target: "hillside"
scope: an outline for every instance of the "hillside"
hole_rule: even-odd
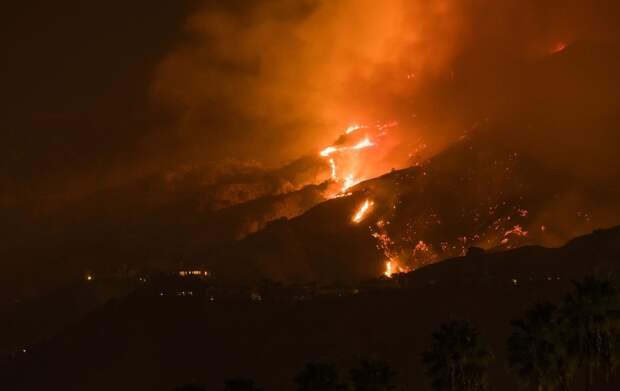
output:
[[[501,132],[481,132],[462,140],[420,166],[393,171],[381,177],[363,182],[352,188],[350,195],[326,201],[295,218],[277,220],[262,230],[226,248],[204,254],[206,264],[220,274],[252,279],[264,277],[287,281],[357,281],[374,277],[384,272],[386,261],[392,261],[402,271],[411,270],[448,258],[465,254],[469,247],[476,246],[491,250],[508,249],[529,244],[558,245],[578,235],[620,223],[620,211],[615,198],[620,192],[617,182],[602,193],[595,184],[547,166],[532,155],[503,139]],[[366,200],[372,204],[360,223],[353,222],[352,218]]]

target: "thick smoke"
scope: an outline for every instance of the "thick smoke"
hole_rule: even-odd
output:
[[[485,0],[458,1],[444,0],[422,1],[395,0],[301,1],[208,2],[186,22],[189,38],[161,62],[152,91],[157,100],[178,110],[181,136],[191,140],[198,156],[250,158],[269,163],[286,161],[329,144],[348,124],[398,120],[400,148],[413,150],[421,141],[429,145],[431,154],[483,124],[494,123],[516,141],[533,139],[532,151],[554,163],[572,166],[563,156],[601,157],[606,144],[592,139],[615,136],[615,129],[595,138],[589,133],[617,113],[617,80],[613,65],[618,65],[617,47],[619,6],[615,2],[510,0],[501,2]],[[403,165],[400,153],[387,167]],[[585,134],[593,141],[583,145]],[[580,170],[589,175],[600,170]],[[549,148],[552,140],[559,148]]]
[[[159,68],[152,91],[157,101],[177,110],[180,135],[194,141],[202,154],[216,159],[232,156],[277,164],[301,155],[315,153],[338,137],[348,125],[396,122],[400,125],[390,131],[392,154],[381,151],[381,165],[386,170],[410,165],[410,155],[426,145],[428,158],[469,134],[494,133],[485,139],[494,148],[518,153],[532,170],[546,175],[533,181],[542,187],[530,193],[550,195],[552,201],[544,200],[544,211],[535,213],[539,225],[552,220],[556,237],[546,243],[556,244],[581,231],[567,215],[593,206],[591,189],[605,186],[600,205],[607,205],[620,191],[616,185],[620,162],[615,156],[618,140],[620,85],[616,69],[620,69],[619,44],[620,29],[616,24],[620,8],[615,2],[510,0],[504,1],[476,0],[388,1],[353,0],[347,1],[260,1],[226,4],[208,2],[187,24],[189,39],[166,57]],[[284,276],[280,261],[293,258],[309,270],[293,272],[308,275],[330,269],[326,266],[310,267],[316,258],[355,268],[357,255],[334,256],[331,252],[341,249],[336,241],[324,246],[326,253],[316,253],[317,242],[290,233],[294,223],[281,228],[288,240],[281,240],[277,229],[256,238],[256,248],[263,248],[275,231],[273,242],[293,243],[290,253],[277,248],[267,256],[251,246],[250,256],[241,255],[235,265],[254,258],[275,276]],[[618,224],[617,210],[586,211],[597,216],[596,224]],[[468,167],[463,154],[454,157],[465,173],[485,167]],[[473,208],[490,193],[482,186],[479,197],[466,204]],[[449,176],[432,180],[459,180],[459,170],[453,170]],[[496,189],[500,199],[509,189]],[[455,227],[441,229],[440,237]],[[474,173],[483,185],[485,176]],[[315,220],[322,233],[327,228]],[[300,229],[306,232],[310,219]],[[580,187],[589,188],[587,197]],[[487,175],[501,175],[491,170]]]
[[[233,6],[209,2],[201,12],[193,16],[187,24],[191,39],[166,58],[161,65],[153,90],[157,97],[179,109],[181,129],[187,136],[207,144],[203,154],[247,156],[272,162],[290,159],[301,154],[314,153],[323,145],[331,143],[348,124],[393,120],[395,95],[406,94],[407,77],[416,72],[438,73],[449,55],[456,30],[450,8],[432,4],[407,7],[405,1],[380,2],[372,1],[252,1]],[[444,43],[430,44],[438,36],[449,39]],[[411,51],[415,57],[405,61],[405,54]],[[425,22],[412,24],[413,19]]]

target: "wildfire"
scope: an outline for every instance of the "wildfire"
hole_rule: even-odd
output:
[[[393,268],[392,261],[390,260],[388,261],[386,261],[386,266],[384,274],[386,277],[391,278],[393,273]]]
[[[342,193],[346,192],[348,189],[354,186],[361,181],[356,179],[352,176],[354,175],[349,175],[344,179],[343,184],[341,191]]]
[[[354,223],[358,223],[362,221],[365,217],[368,211],[374,204],[374,202],[369,200],[366,200],[358,209],[354,216],[353,216],[352,220]]]
[[[339,149],[335,147],[331,146],[329,146],[320,152],[320,155],[323,157],[328,157],[333,153],[338,151]]]
[[[340,190],[330,197],[338,197],[349,195],[348,190],[365,179],[362,175],[367,175],[367,167],[360,167],[364,162],[360,160],[368,156],[361,154],[358,151],[377,146],[378,142],[387,134],[390,128],[398,126],[397,121],[389,123],[378,123],[372,126],[353,124],[347,128],[335,144],[328,146],[319,152],[320,156],[326,159],[329,164],[331,180],[340,185]],[[387,232],[385,225],[390,223],[382,220],[376,223],[379,232],[375,232],[371,235],[378,241],[378,249],[382,250],[385,256],[385,267],[383,275],[390,279],[395,273],[405,273],[411,271],[410,267],[401,264],[399,256],[393,246],[393,242]],[[357,225],[364,220],[374,205],[374,201],[367,199],[358,206],[350,220]],[[430,252],[429,247],[421,240],[416,248],[418,253]]]
[[[338,180],[337,179],[337,170],[335,160],[332,158],[330,158],[329,161],[331,172],[331,179],[334,181]]]
[[[352,149],[357,150],[367,148],[376,145],[367,137],[365,138],[357,144],[350,149]]]
[[[354,124],[345,129],[344,133],[338,143],[327,147],[319,152],[320,156],[328,159],[330,170],[330,176],[331,180],[342,185],[339,191],[331,196],[332,198],[346,195],[346,191],[350,188],[361,182],[364,178],[359,178],[356,167],[358,156],[351,153],[364,149],[373,147],[377,144],[368,133],[361,140],[357,135],[353,136],[348,136],[361,129],[366,129],[370,127],[366,125]],[[382,132],[380,136],[384,135],[385,131],[382,125],[377,125],[377,129]],[[340,173],[341,170],[350,172],[344,174]],[[344,162],[344,169],[338,164]]]
[[[384,276],[388,278],[392,278],[393,275],[399,273],[407,273],[411,271],[411,269],[410,268],[405,266],[401,266],[397,258],[393,258],[388,260],[385,263],[385,267]]]
[[[354,125],[349,126],[345,131],[345,134],[350,134],[360,129],[362,129],[366,127],[366,126],[354,124]]]
[[[367,148],[376,145],[367,137],[354,145],[350,146],[339,147],[331,146],[327,147],[320,152],[320,156],[325,157],[329,157],[332,153],[350,150],[358,150]]]

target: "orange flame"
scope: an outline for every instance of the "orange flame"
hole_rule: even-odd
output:
[[[332,181],[342,184],[340,191],[330,196],[330,198],[340,197],[346,195],[347,190],[361,182],[364,178],[357,178],[354,172],[349,172],[347,175],[339,174],[339,169],[338,160],[341,156],[333,156],[331,155],[347,152],[356,151],[368,148],[373,147],[377,144],[367,135],[355,144],[343,145],[332,145],[325,148],[319,152],[320,156],[328,159],[330,170],[330,177]],[[360,129],[365,129],[370,127],[366,125],[354,124],[345,129],[345,135],[348,135]],[[377,129],[383,129],[378,124]],[[350,166],[347,170],[351,170]],[[350,160],[344,160],[347,161],[350,163]],[[353,167],[352,171],[356,169]]]
[[[367,137],[360,141],[359,143],[352,147],[352,149],[357,150],[367,148],[376,145]]]
[[[331,146],[329,146],[320,152],[320,155],[324,157],[328,157],[329,156],[333,153],[338,151],[339,149],[335,147]]]
[[[358,183],[360,182],[360,181],[354,178],[353,175],[348,175],[344,180],[344,182],[341,191],[343,193],[347,191],[350,188],[354,186]]]
[[[392,261],[390,260],[388,261],[386,261],[384,275],[389,278],[391,278],[393,273],[393,268]]]
[[[352,220],[354,223],[358,223],[362,221],[365,217],[368,211],[374,204],[375,203],[369,200],[366,200],[358,209],[354,216],[353,216]]]
[[[388,278],[392,278],[394,274],[401,273],[407,273],[411,271],[410,267],[405,266],[401,266],[398,259],[396,258],[391,258],[385,262],[385,267],[384,276]]]
[[[366,127],[366,126],[354,124],[354,125],[349,126],[345,131],[345,134],[349,134],[354,132],[358,130]]]
[[[337,172],[335,160],[332,158],[329,159],[329,160],[331,172],[331,179],[334,181],[338,180],[337,179]]]

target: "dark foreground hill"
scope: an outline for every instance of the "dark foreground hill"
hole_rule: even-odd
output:
[[[0,230],[3,240],[0,256],[5,262],[4,271],[0,276],[0,312],[17,300],[22,301],[45,294],[83,276],[88,271],[108,274],[126,270],[165,269],[176,268],[197,258],[210,246],[233,242],[264,227],[269,221],[284,217],[293,218],[326,199],[324,194],[329,185],[321,175],[329,170],[319,158],[305,157],[277,169],[240,166],[192,167],[180,172],[158,173],[94,192],[58,205],[48,206],[42,201],[24,200],[23,205],[0,210],[5,220]],[[28,212],[27,207],[37,208],[36,214]]]
[[[473,253],[469,256],[448,260],[390,280],[377,280],[358,285],[355,289],[326,290],[304,299],[251,301],[249,297],[230,301],[213,295],[180,296],[151,294],[163,290],[165,286],[146,287],[123,299],[113,300],[49,340],[27,348],[25,352],[2,364],[2,389],[19,390],[54,389],[75,390],[172,390],[176,385],[192,382],[205,383],[209,389],[222,389],[224,380],[236,376],[251,376],[267,390],[291,390],[296,371],[308,360],[331,360],[343,368],[349,368],[361,356],[372,356],[390,361],[399,374],[399,382],[405,389],[428,390],[419,361],[421,352],[429,341],[429,335],[442,322],[452,319],[468,319],[480,328],[483,338],[491,344],[496,357],[491,369],[491,390],[518,390],[516,380],[506,372],[504,345],[510,330],[509,322],[537,300],[557,300],[571,287],[570,280],[595,272],[601,274],[617,273],[620,268],[620,226],[578,238],[559,248],[525,247],[498,253]],[[616,382],[600,390],[616,390],[620,384]]]

